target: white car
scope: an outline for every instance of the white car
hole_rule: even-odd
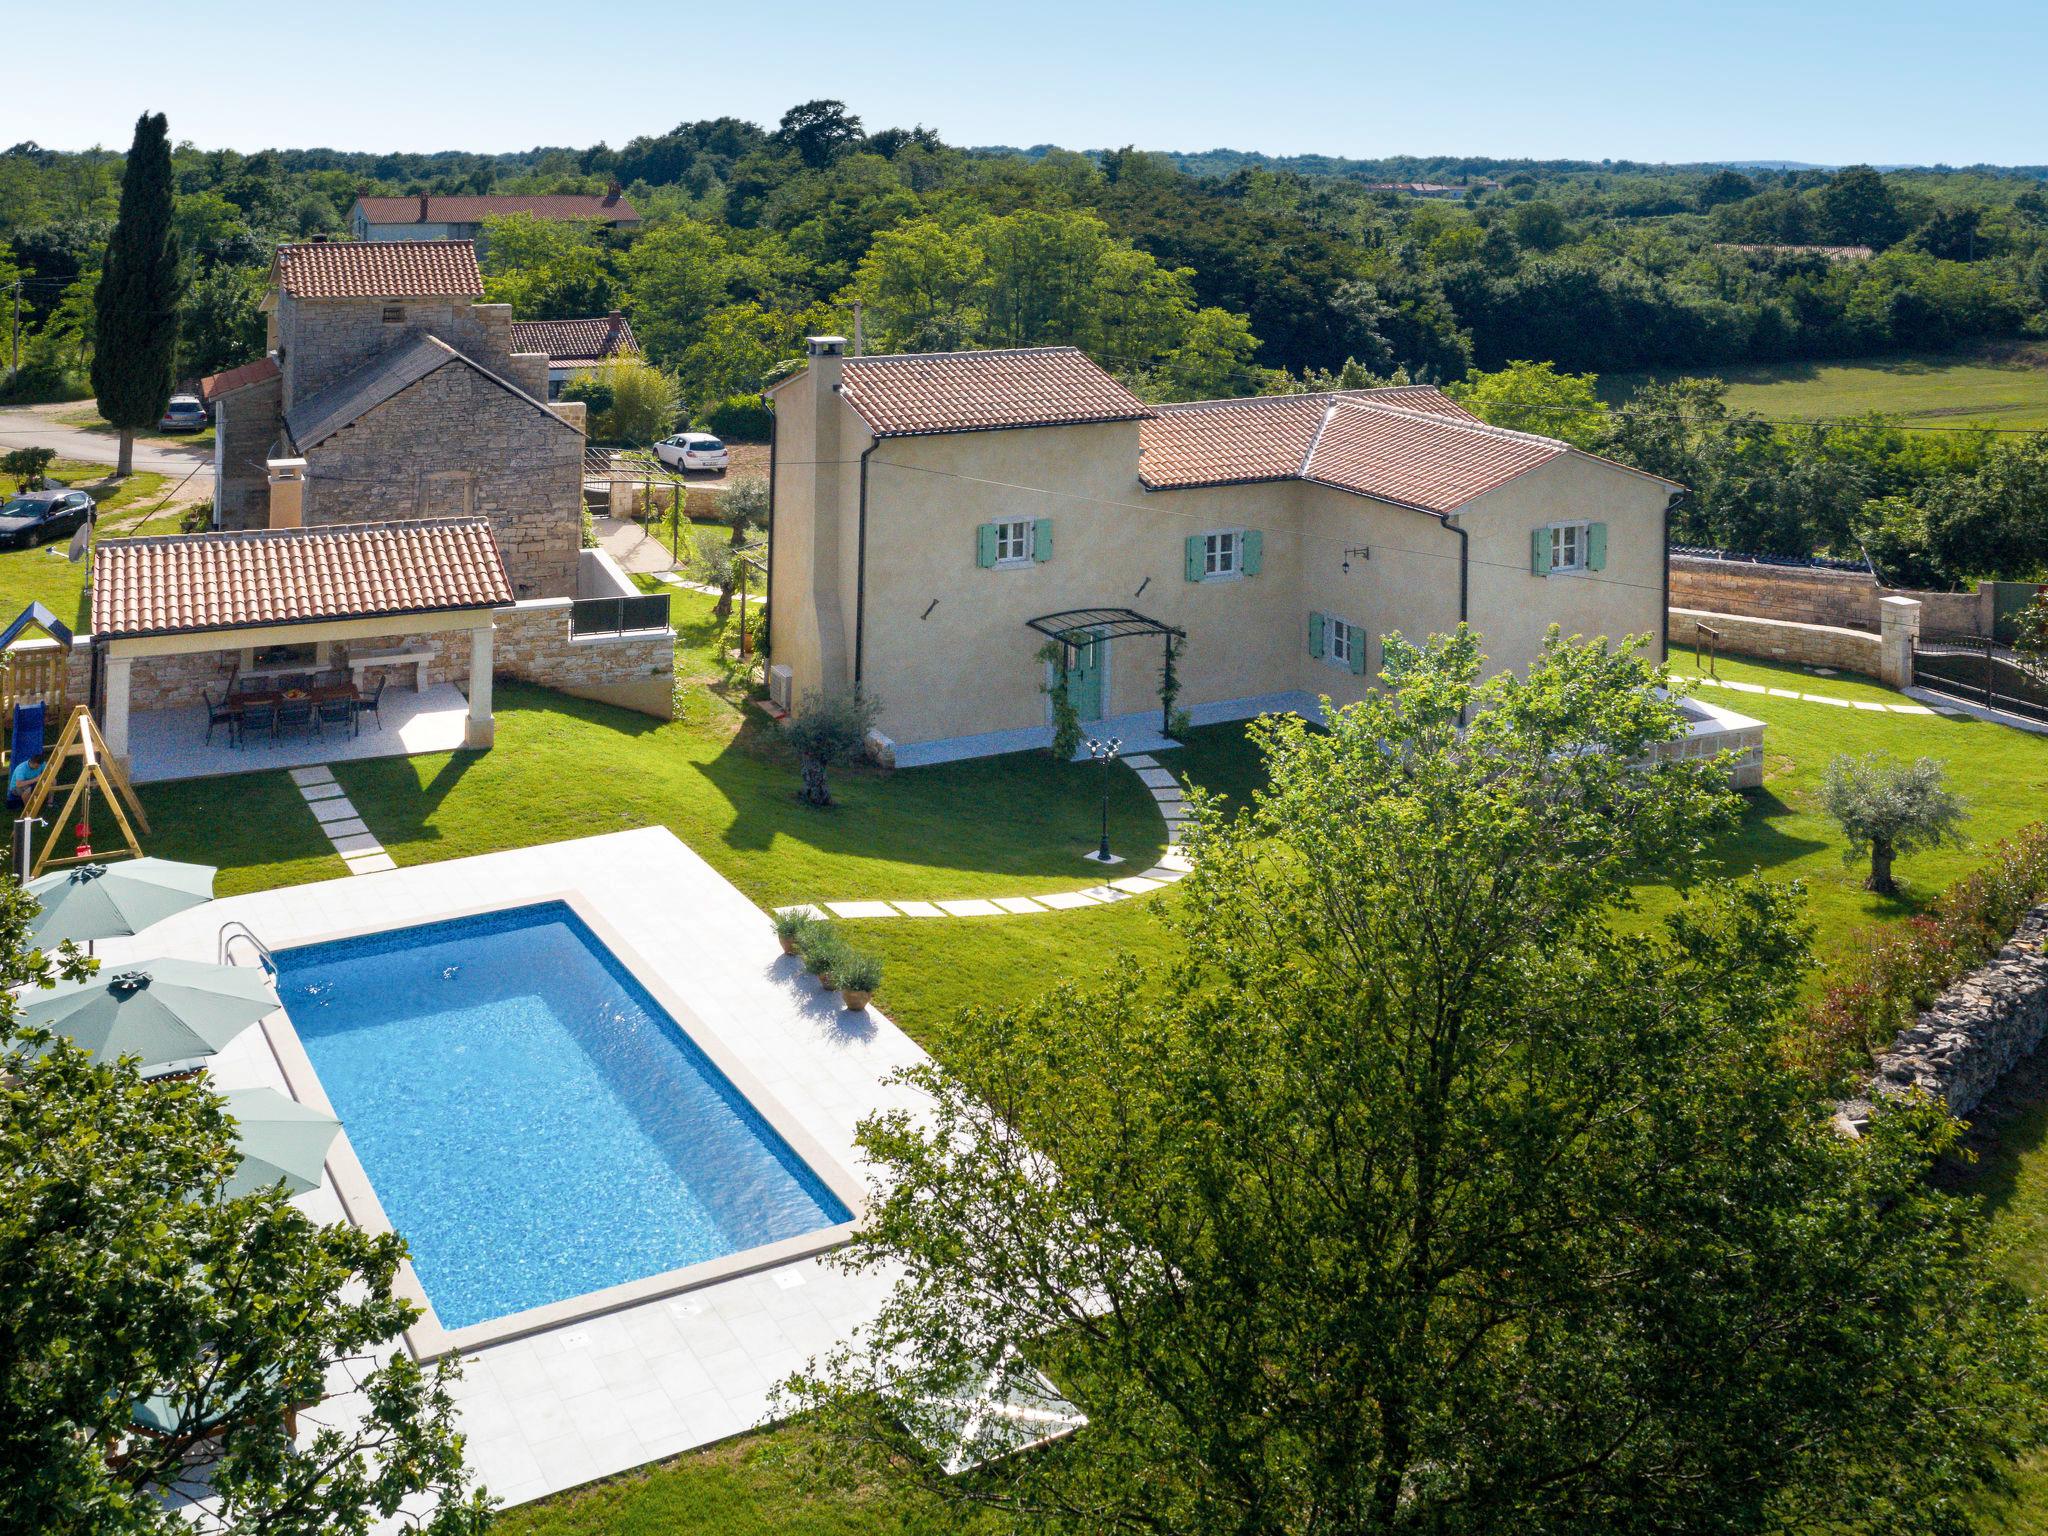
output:
[[[668,467],[683,470],[725,471],[729,466],[729,452],[722,440],[710,434],[698,432],[685,432],[657,442],[653,447],[657,456]]]

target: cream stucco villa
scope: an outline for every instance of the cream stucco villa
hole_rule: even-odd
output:
[[[1421,386],[1148,407],[1074,348],[848,358],[839,337],[813,338],[806,370],[777,385],[770,596],[772,691],[786,703],[813,689],[855,683],[881,701],[882,749],[903,765],[1024,748],[1050,740],[1047,638],[1057,641],[1082,718],[1142,739],[1158,730],[1161,656],[1169,631],[1184,636],[1180,702],[1201,723],[1356,699],[1374,682],[1386,633],[1418,638],[1471,622],[1496,668],[1525,665],[1553,622],[1572,635],[1665,634],[1666,515],[1677,486],[1542,437],[1484,425],[1437,389]]]

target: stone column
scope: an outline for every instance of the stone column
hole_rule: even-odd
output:
[[[494,739],[494,722],[492,704],[492,677],[494,661],[494,628],[488,618],[471,631],[471,655],[469,677],[469,707],[464,743],[471,748],[490,748]]]
[[[1881,654],[1881,680],[1890,687],[1903,688],[1911,686],[1914,680],[1913,649],[1920,632],[1922,605],[1918,600],[1901,597],[1890,597],[1879,600]]]
[[[108,655],[106,666],[103,723],[103,737],[110,753],[125,769],[129,758],[129,723],[133,658]]]

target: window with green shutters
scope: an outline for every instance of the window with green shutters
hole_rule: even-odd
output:
[[[1263,535],[1259,530],[1223,529],[1189,536],[1184,541],[1184,575],[1189,582],[1233,579],[1258,575],[1262,567]]]
[[[1052,519],[1034,519],[1010,519],[978,525],[976,540],[976,565],[983,569],[1045,562],[1052,557]]]
[[[1354,675],[1365,675],[1369,639],[1362,627],[1328,614],[1312,612],[1308,615],[1307,644],[1310,656]]]
[[[1568,521],[1540,526],[1532,531],[1531,554],[1531,573],[1540,576],[1603,570],[1606,564],[1607,526],[1604,522]]]

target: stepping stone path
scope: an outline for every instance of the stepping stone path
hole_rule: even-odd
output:
[[[290,776],[322,829],[353,875],[393,870],[397,867],[376,837],[372,835],[328,767],[320,766],[290,770]]]
[[[1849,707],[1868,712],[1885,712],[1908,715],[1931,716],[1940,713],[1932,708],[1916,703],[1887,703],[1800,692],[1782,688],[1705,676],[1698,676],[1690,679],[1700,686],[1724,688],[1734,691],[1841,707]]]
[[[1192,868],[1180,844],[1188,819],[1183,790],[1175,777],[1148,754],[1134,754],[1119,760],[1136,772],[1152,796],[1166,824],[1168,848],[1155,868],[1079,890],[1036,895],[933,901],[849,901],[799,904],[782,910],[802,911],[814,917],[853,919],[895,917],[927,918],[1000,916],[1075,910],[1114,903],[1161,890],[1182,879]]]

